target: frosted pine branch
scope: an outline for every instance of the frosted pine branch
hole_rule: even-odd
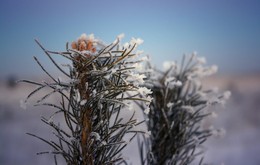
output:
[[[124,35],[119,35],[113,43],[106,45],[100,40],[96,39],[93,34],[89,35],[83,34],[75,41],[71,43],[71,47],[67,46],[67,50],[64,52],[49,51],[42,46],[38,40],[36,42],[55,66],[66,79],[64,80],[54,78],[48,70],[35,58],[36,61],[44,72],[49,76],[52,81],[39,83],[25,80],[20,81],[32,84],[39,86],[29,94],[25,101],[21,101],[22,108],[26,108],[27,101],[37,94],[41,94],[43,89],[47,89],[51,92],[42,95],[35,105],[52,107],[56,110],[50,118],[42,118],[43,122],[51,127],[57,140],[46,140],[36,135],[30,133],[28,134],[48,144],[52,148],[52,152],[41,152],[41,154],[47,153],[54,154],[56,163],[56,155],[62,156],[68,164],[80,164],[84,165],[101,164],[112,164],[125,162],[121,153],[128,143],[124,138],[127,134],[131,134],[130,142],[137,134],[147,133],[134,128],[140,124],[134,117],[135,111],[133,105],[136,101],[146,106],[145,112],[146,112],[152,99],[146,98],[152,92],[144,87],[139,86],[144,83],[144,76],[136,70],[141,67],[142,59],[134,58],[141,53],[135,49],[144,41],[142,40],[133,38],[127,47],[122,47],[120,42]],[[60,66],[54,59],[58,55],[70,60],[71,63]],[[60,126],[55,120],[55,114],[63,113],[66,125]],[[132,115],[127,121],[123,120],[120,114],[126,109],[131,109]],[[55,94],[59,94],[60,103],[51,102],[49,97]],[[69,70],[65,70],[63,66],[67,66]],[[133,91],[137,91],[134,95]]]

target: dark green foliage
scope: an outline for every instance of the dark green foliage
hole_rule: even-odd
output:
[[[127,48],[123,48],[119,46],[119,38],[115,42],[107,46],[103,46],[97,41],[100,45],[96,47],[95,52],[81,51],[67,48],[67,52],[55,52],[46,50],[38,41],[36,41],[57,68],[66,77],[67,81],[62,81],[53,77],[42,65],[36,58],[34,58],[41,68],[50,78],[52,82],[45,82],[41,83],[24,80],[20,81],[32,84],[39,86],[29,94],[25,102],[36,94],[47,88],[50,89],[50,93],[43,96],[36,104],[51,107],[58,110],[48,119],[43,117],[42,121],[54,130],[53,134],[56,136],[57,140],[47,140],[33,134],[29,133],[28,134],[41,140],[52,147],[52,151],[42,152],[38,154],[43,154],[48,153],[62,156],[65,160],[67,164],[81,164],[85,165],[98,164],[118,164],[126,162],[122,157],[121,152],[131,140],[135,137],[137,133],[144,133],[146,132],[133,128],[143,122],[138,122],[134,117],[135,112],[127,119],[123,119],[121,113],[130,108],[130,103],[134,101],[145,102],[149,105],[149,101],[140,94],[131,95],[130,93],[139,89],[139,85],[133,76],[137,74],[131,64],[142,62],[134,60],[136,44],[131,45]],[[53,56],[60,55],[70,60],[72,65],[69,70],[65,70],[56,63]],[[60,113],[63,114],[66,125],[61,126],[53,120],[54,116]],[[60,103],[49,102],[48,97],[58,93],[60,99]],[[132,135],[128,141],[123,138],[128,134]],[[55,163],[57,164],[56,156],[55,157]]]
[[[152,89],[153,93],[153,100],[150,106],[150,113],[144,116],[149,119],[147,122],[148,129],[151,133],[150,138],[144,138],[144,142],[139,141],[139,146],[141,154],[141,158],[142,164],[161,165],[167,164],[174,165],[190,164],[192,162],[203,152],[202,145],[214,131],[210,129],[203,128],[200,122],[213,113],[207,110],[210,105],[223,102],[223,96],[216,93],[212,90],[203,90],[201,83],[201,78],[209,75],[215,72],[216,68],[215,66],[208,68],[202,66],[202,64],[205,60],[192,55],[189,60],[185,63],[185,55],[180,66],[174,63],[169,63],[168,66],[164,72],[155,69],[148,65],[148,68],[154,70],[147,76],[148,78],[146,85]]]

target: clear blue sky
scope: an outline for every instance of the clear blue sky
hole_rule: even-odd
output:
[[[256,0],[155,0],[97,0],[93,1],[83,0],[65,1],[67,0],[0,0],[0,25],[1,30],[0,43],[1,54],[0,67],[0,77],[12,74],[18,75],[31,74],[37,74],[40,70],[33,60],[32,56],[36,55],[47,67],[50,63],[37,45],[33,41],[34,38],[38,38],[47,49],[56,50],[65,50],[65,42],[74,40],[82,33],[93,33],[98,37],[108,43],[114,40],[117,35],[123,32],[126,36],[124,41],[128,41],[132,37],[138,37],[143,38],[144,42],[140,49],[151,55],[153,61],[157,66],[161,66],[162,62],[168,60],[179,60],[183,53],[190,53],[193,51],[197,51],[199,55],[206,57],[209,64],[217,64],[220,69],[220,73],[251,73],[260,71],[260,1]]]

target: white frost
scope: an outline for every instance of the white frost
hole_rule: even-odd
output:
[[[80,103],[81,107],[82,106],[86,104],[87,100],[83,99],[85,100],[81,100]]]
[[[215,74],[218,70],[218,66],[216,65],[212,65],[209,70],[210,75],[213,74]]]
[[[144,113],[148,115],[150,111],[150,108],[148,106],[144,111]]]
[[[149,60],[148,56],[145,56],[140,59],[142,61],[149,61]]]
[[[148,104],[148,106],[153,99],[151,96],[149,96],[145,99],[149,102]]]
[[[144,53],[144,51],[142,50],[137,50],[135,54],[138,56]]]
[[[182,86],[182,82],[179,80],[178,79],[175,83],[176,86],[178,87]]]
[[[226,100],[228,100],[230,98],[231,94],[231,92],[229,91],[225,91],[223,94],[223,98]]]
[[[117,38],[119,41],[122,40],[122,37],[123,39],[125,35],[126,34],[122,33],[118,35]]]
[[[211,117],[213,118],[217,118],[218,117],[217,113],[213,112],[211,112]]]
[[[128,106],[128,110],[132,111],[134,108],[134,107],[133,103],[129,102],[127,103],[126,104],[127,108]]]
[[[164,62],[163,63],[163,68],[165,71],[170,69],[171,68],[176,66],[176,63],[173,61],[166,61]]]
[[[149,94],[153,94],[152,93],[151,89],[149,89],[145,87],[139,87],[138,91],[140,94],[145,96]]]
[[[166,85],[171,82],[175,80],[175,77],[167,77],[165,80],[165,85]]]
[[[130,47],[129,46],[129,43],[127,42],[125,43],[124,43],[123,47],[126,48]]]
[[[142,64],[138,63],[135,63],[131,66],[138,70],[142,70],[143,68]]]
[[[79,91],[80,90],[75,90],[75,94],[74,99],[79,103],[81,101],[81,97]]]
[[[137,46],[143,43],[144,42],[141,38],[137,38],[136,40],[136,38],[132,38],[130,42],[131,46],[132,45],[136,44]]]
[[[90,136],[94,137],[96,141],[100,141],[100,135],[96,132],[92,132],[91,131]]]
[[[198,57],[197,60],[198,63],[201,64],[205,64],[206,62],[206,58],[204,57]]]
[[[24,100],[20,100],[20,107],[25,110],[27,109],[27,102]]]
[[[167,104],[167,108],[171,108],[174,104],[175,103],[170,102],[168,103]]]
[[[151,131],[147,131],[144,136],[147,138],[149,138],[151,135]]]
[[[94,34],[92,33],[87,37],[87,41],[88,40],[92,42],[95,40]]]
[[[144,78],[145,78],[147,77],[143,74],[140,74],[130,73],[126,80],[126,81],[133,82],[135,86],[136,85],[143,84],[144,82]]]
[[[79,38],[79,40],[87,40],[87,36],[86,33],[85,33],[81,34],[81,36]]]
[[[187,105],[180,107],[190,113],[194,113],[194,108],[192,106]]]
[[[86,90],[88,90],[88,82],[86,82],[85,85]]]
[[[173,88],[182,86],[182,82],[179,80],[175,80],[175,78],[173,77],[169,77],[171,78],[167,78],[165,81],[165,85],[169,87],[170,89],[174,89]]]
[[[111,74],[112,74],[116,73],[117,69],[113,68],[111,70]]]

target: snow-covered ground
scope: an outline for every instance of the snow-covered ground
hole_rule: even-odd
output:
[[[206,144],[205,162],[211,162],[214,164],[219,165],[222,163],[229,165],[260,165],[260,157],[258,156],[260,153],[260,76],[224,76],[222,77],[216,77],[206,80],[205,83],[211,86],[219,86],[222,91],[227,89],[231,90],[232,96],[225,108],[217,108],[218,116],[216,119],[207,121],[206,124],[212,124],[218,128],[226,128],[226,136],[222,138],[211,138]],[[2,81],[0,84],[0,164],[3,165],[39,165],[54,164],[52,156],[44,155],[38,156],[34,153],[41,151],[50,149],[46,144],[25,134],[27,132],[34,133],[47,138],[52,138],[51,131],[48,126],[44,125],[40,120],[40,116],[47,116],[51,114],[52,110],[41,107],[33,107],[29,106],[27,110],[21,109],[19,105],[20,100],[26,97],[27,94],[33,89],[32,86],[24,85],[20,85],[13,87],[8,87],[7,84]],[[134,164],[138,164],[139,160],[137,146],[137,144],[131,143],[125,151],[125,156],[129,158]]]

